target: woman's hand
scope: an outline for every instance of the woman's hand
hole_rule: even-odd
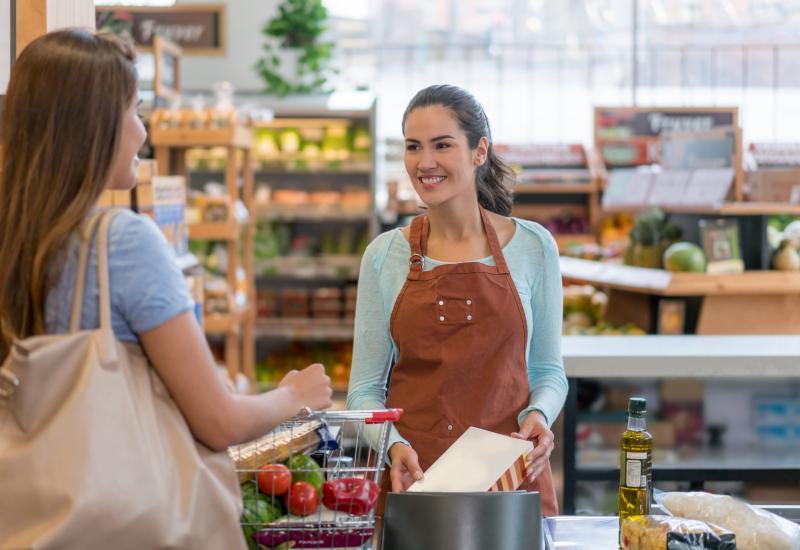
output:
[[[305,407],[315,410],[328,409],[332,404],[332,391],[330,378],[326,374],[322,364],[313,364],[300,371],[293,370],[287,373],[278,386],[288,389],[297,408],[293,414],[298,413]]]
[[[390,473],[390,478],[393,492],[399,492],[407,490],[414,482],[423,479],[423,473],[419,463],[417,453],[408,445],[399,442],[392,445],[389,451],[390,458],[392,463]]]
[[[532,411],[527,415],[518,432],[510,433],[511,437],[526,440],[531,440],[534,444],[534,448],[530,455],[531,464],[528,468],[528,481],[533,482],[536,477],[540,474],[548,463],[551,454],[554,448],[554,435],[547,425],[544,415],[538,411]]]

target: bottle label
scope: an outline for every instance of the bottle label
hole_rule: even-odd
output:
[[[625,471],[625,486],[632,488],[647,488],[648,473],[647,470],[647,459],[648,457],[646,452],[626,452]]]

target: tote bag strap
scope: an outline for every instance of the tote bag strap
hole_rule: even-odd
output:
[[[100,328],[111,330],[110,287],[108,269],[108,231],[113,218],[119,210],[107,210],[93,215],[81,230],[81,243],[77,266],[69,329],[71,333],[79,330],[82,314],[86,275],[88,267],[92,240],[95,235],[97,244],[97,279],[99,290],[99,299],[98,304],[99,310]]]

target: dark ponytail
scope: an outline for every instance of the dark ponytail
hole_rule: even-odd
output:
[[[434,85],[419,91],[409,103],[404,113],[402,121],[404,131],[407,116],[415,109],[435,105],[440,105],[451,110],[458,121],[460,128],[465,132],[470,149],[476,149],[482,137],[486,137],[489,143],[486,162],[476,169],[476,185],[479,204],[485,209],[507,217],[512,212],[513,196],[510,186],[514,183],[514,172],[495,154],[488,119],[480,103],[467,90],[451,85]]]

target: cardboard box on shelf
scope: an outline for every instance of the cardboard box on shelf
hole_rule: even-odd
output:
[[[154,176],[149,182],[138,185],[136,189],[136,205],[139,212],[152,218],[162,231],[170,244],[174,248],[177,255],[188,253],[188,233],[185,221],[186,189],[185,177],[181,176]]]
[[[512,491],[517,489],[524,480],[529,454],[533,449],[533,443],[473,427],[469,427],[424,474],[424,479],[414,483],[408,490],[414,492],[461,492]]]

